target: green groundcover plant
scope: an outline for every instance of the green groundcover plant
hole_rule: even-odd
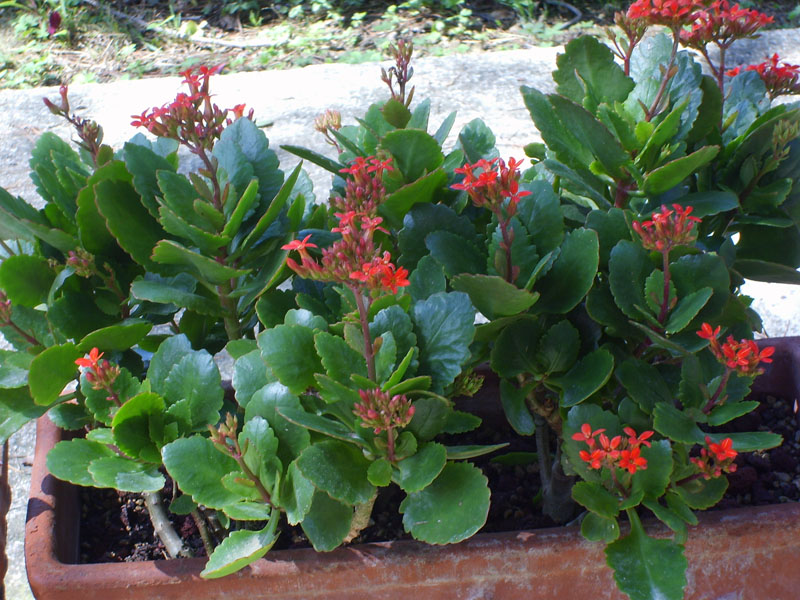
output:
[[[526,146],[527,161],[500,158],[491,129],[479,119],[468,123],[445,151],[455,113],[431,129],[429,99],[413,105],[411,43],[391,47],[395,64],[381,75],[391,95],[348,127],[330,110],[313,124],[335,151],[334,159],[297,146],[285,149],[332,172],[332,191],[318,202],[301,164],[286,174],[244,105],[224,110],[212,103],[209,86],[216,69],[190,69],[182,75],[189,91],[133,120],[156,137],[139,134],[117,151],[103,144],[101,127],[71,113],[66,87],[49,108],[76,127],[78,150],[50,133],[39,139],[30,164],[43,205],[39,210],[0,189],[0,329],[15,350],[3,351],[0,372],[1,431],[4,438],[44,412],[60,427],[86,434],[56,445],[47,459],[51,473],[75,484],[141,493],[170,556],[187,556],[190,551],[171,526],[168,512],[193,516],[209,556],[203,577],[227,576],[266,554],[277,540],[280,520],[300,526],[315,550],[327,551],[354,540],[369,523],[376,497],[388,485],[402,489],[402,525],[415,539],[434,544],[457,543],[482,529],[491,501],[486,478],[470,459],[506,446],[453,446],[443,436],[477,429],[482,417],[460,409],[457,399],[480,389],[486,364],[500,381],[497,402],[517,436],[535,436],[543,511],[559,523],[580,520],[584,537],[602,543],[620,589],[633,599],[681,598],[686,584],[684,543],[699,511],[720,501],[739,453],[773,448],[783,440],[770,432],[719,433],[719,427],[759,406],[747,393],[774,351],[751,340],[761,322],[740,290],[745,278],[800,284],[800,109],[771,100],[800,90],[800,68],[773,57],[758,65],[728,69],[724,54],[735,40],[753,36],[769,17],[724,1],[639,0],[618,16],[609,46],[590,36],[574,39],[557,59],[555,94],[523,86],[521,95],[544,141]],[[649,537],[640,516],[656,517],[672,531],[672,537]],[[179,146],[201,160],[200,171],[186,175],[179,169]],[[234,361],[228,386],[212,357],[224,348]],[[167,509],[161,497],[167,474],[175,484]]]

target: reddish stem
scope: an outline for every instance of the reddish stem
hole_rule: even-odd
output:
[[[361,291],[353,286],[348,286],[355,296],[356,304],[358,309],[364,345],[364,354],[367,365],[368,376],[372,381],[376,381],[376,372],[374,360],[374,349],[371,340],[371,336],[369,330],[368,314]]]

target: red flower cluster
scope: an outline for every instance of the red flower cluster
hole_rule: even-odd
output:
[[[654,435],[654,431],[645,431],[637,437],[636,431],[629,427],[622,429],[628,438],[618,435],[610,439],[604,434],[605,429],[592,430],[590,424],[586,423],[581,426],[581,431],[572,435],[573,440],[586,443],[590,451],[582,450],[578,454],[592,469],[613,468],[617,467],[626,470],[632,474],[647,467],[647,460],[640,455],[642,445],[650,447],[651,443],[647,440]]]
[[[322,257],[320,263],[310,256],[307,248],[316,248],[315,244],[309,242],[310,235],[301,240],[294,240],[281,249],[300,252],[301,264],[287,257],[287,265],[296,273],[302,277],[345,284],[349,286],[371,291],[384,290],[396,293],[399,287],[409,286],[408,272],[404,267],[394,267],[389,251],[381,252],[373,239],[376,231],[386,231],[381,227],[382,219],[376,215],[378,206],[386,196],[382,180],[383,171],[393,169],[389,160],[382,161],[374,157],[366,158],[358,157],[353,165],[341,171],[352,176],[347,182],[346,198],[335,198],[330,202],[343,211],[334,214],[339,220],[339,226],[332,230],[341,234],[341,239],[321,251]]]
[[[692,207],[683,207],[678,204],[673,204],[673,211],[662,205],[661,212],[654,213],[650,220],[642,222],[634,221],[632,227],[640,237],[644,248],[661,252],[667,252],[676,246],[691,244],[698,236],[693,224],[700,222],[699,218],[691,216]]]
[[[759,367],[760,362],[771,363],[775,348],[770,346],[760,350],[754,340],[743,339],[737,342],[732,336],[728,336],[726,342],[721,344],[718,339],[720,327],[713,328],[707,323],[703,323],[697,335],[702,338],[710,341],[710,349],[717,359],[730,370],[734,370],[742,376],[755,376],[764,372]]]
[[[704,448],[700,450],[700,457],[691,457],[690,460],[699,470],[702,477],[706,480],[719,477],[725,472],[732,473],[736,471],[737,465],[732,462],[739,453],[733,449],[733,443],[731,438],[725,438],[719,443],[713,443],[707,435],[705,441],[708,449]]]
[[[114,382],[120,373],[120,369],[117,365],[113,365],[107,360],[100,360],[104,353],[98,351],[97,347],[91,349],[88,358],[80,358],[75,360],[75,364],[86,369],[85,374],[86,379],[91,385],[93,390],[106,390],[112,395],[114,394],[112,386]]]
[[[773,17],[767,15],[756,10],[740,8],[739,4],[732,5],[726,0],[715,0],[706,8],[695,13],[691,31],[680,31],[680,39],[687,46],[700,49],[704,48],[708,43],[714,43],[721,47],[729,47],[735,40],[751,37],[762,27],[773,22]]]
[[[189,87],[189,94],[179,93],[173,102],[144,111],[141,115],[132,115],[133,120],[130,124],[136,127],[144,127],[156,136],[174,139],[185,145],[196,154],[201,150],[210,150],[223,131],[224,127],[232,122],[229,113],[236,119],[244,117],[245,105],[241,104],[231,109],[220,109],[216,104],[212,104],[209,92],[209,84],[211,76],[220,72],[222,65],[211,68],[203,66],[197,70],[190,68],[180,73],[184,78],[183,82]],[[252,108],[247,116],[252,119],[253,113]]]
[[[650,25],[662,25],[674,30],[678,30],[695,19],[696,11],[703,9],[705,5],[699,0],[637,0],[628,8],[627,15],[628,19],[639,19]]]
[[[506,203],[506,213],[509,218],[515,214],[518,202],[521,198],[530,195],[530,191],[519,191],[519,175],[518,167],[523,163],[511,157],[507,166],[502,159],[496,158],[490,161],[482,159],[471,165],[466,163],[463,168],[456,168],[454,172],[465,175],[462,183],[451,185],[452,189],[466,191],[475,205],[479,207],[485,206],[497,214]],[[476,176],[475,170],[481,170]]]
[[[353,413],[362,420],[362,427],[372,428],[376,435],[384,431],[388,431],[396,427],[404,427],[409,424],[416,410],[404,394],[391,396],[377,387],[369,390],[358,390],[362,402],[354,405]]]
[[[800,65],[794,65],[786,63],[779,63],[780,58],[778,54],[774,54],[761,63],[744,67],[738,67],[728,70],[726,74],[733,77],[744,71],[756,71],[763,81],[771,99],[780,95],[789,94],[800,94]]]

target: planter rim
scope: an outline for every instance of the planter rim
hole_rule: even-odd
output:
[[[452,546],[432,546],[409,540],[363,544],[321,553],[308,549],[274,551],[236,574],[212,581],[199,578],[206,558],[164,560],[129,563],[71,564],[65,560],[77,550],[66,546],[71,540],[77,546],[75,512],[59,496],[68,490],[76,497],[75,487],[58,480],[46,471],[45,456],[63,434],[46,416],[37,422],[36,458],[33,469],[26,527],[25,552],[29,580],[36,599],[49,600],[129,598],[134,599],[232,599],[260,597],[302,599],[363,599],[367,594],[381,598],[406,598],[410,592],[425,590],[425,598],[515,598],[535,592],[543,598],[555,598],[569,590],[566,597],[627,598],[617,590],[599,544],[584,541],[577,526],[479,535]],[[691,526],[685,549],[689,562],[687,598],[796,598],[799,578],[793,565],[800,551],[800,502],[705,512],[698,515],[703,534]],[[783,392],[800,396],[800,337],[769,339],[776,348],[775,362],[768,368],[782,380]],[[770,565],[770,577],[758,576],[754,584],[743,576],[749,565],[763,573],[764,565]],[[759,393],[775,393],[771,384],[759,389]],[[659,525],[647,530],[667,531]]]

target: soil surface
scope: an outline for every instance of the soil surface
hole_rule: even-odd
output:
[[[748,505],[761,505],[800,501],[800,433],[794,401],[765,397],[757,410],[717,430],[728,431],[772,431],[783,436],[784,444],[766,452],[741,454],[736,459],[737,471],[728,475],[730,489],[715,510]],[[551,527],[556,524],[538,510],[536,499],[539,492],[538,464],[524,461],[536,451],[534,439],[515,435],[504,421],[496,421],[473,432],[442,440],[451,444],[493,444],[512,439],[511,445],[493,454],[472,460],[487,476],[492,492],[490,514],[482,532],[497,532]],[[85,563],[136,561],[166,558],[164,548],[154,534],[143,500],[138,495],[82,487],[81,561]],[[358,543],[411,538],[403,529],[399,506],[405,495],[396,485],[381,489],[374,509],[372,523],[353,543]],[[176,530],[187,539],[196,556],[204,556],[205,552],[192,518],[172,515]],[[284,521],[275,549],[310,547],[300,527],[287,526]],[[164,489],[164,498],[172,497],[171,482]],[[511,454],[518,459],[498,461],[498,457]]]

